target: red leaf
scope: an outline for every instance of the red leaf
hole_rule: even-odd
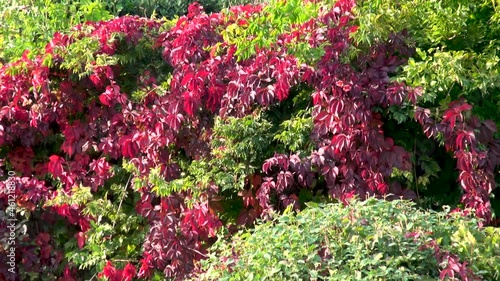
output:
[[[85,240],[86,238],[84,232],[79,232],[75,234],[75,238],[77,239],[77,244],[80,250],[81,249],[83,248],[85,244]]]
[[[457,135],[455,144],[456,148],[460,150],[464,150],[468,147],[470,147],[474,146],[475,136],[473,132],[462,130]]]
[[[443,122],[449,122],[450,124],[450,128],[453,129],[455,128],[455,124],[458,118],[458,121],[462,121],[462,114],[454,109],[448,109],[445,113],[443,117]]]
[[[70,269],[70,267],[66,265],[64,271],[63,276],[56,280],[59,281],[76,281],[76,280],[73,276],[74,273]]]
[[[186,73],[188,74],[184,76],[180,84],[180,86],[186,86],[194,77],[194,73],[192,72],[188,72],[190,73]]]
[[[266,173],[270,173],[273,166],[277,164],[277,160],[274,156],[274,158],[272,158],[265,160],[262,166],[262,171],[264,171]]]
[[[321,168],[321,172],[323,176],[324,175],[326,179],[329,184],[333,184],[335,181],[339,173],[339,168],[335,166],[335,164],[331,162]]]
[[[239,192],[238,195],[242,197],[244,204],[245,207],[249,207],[251,204],[253,207],[255,199],[251,190],[243,190]]]
[[[102,157],[97,160],[93,160],[92,163],[89,164],[90,169],[92,169],[97,175],[101,177],[105,177],[108,173],[111,168],[111,167],[107,161]]]
[[[252,220],[250,216],[249,215],[249,210],[245,209],[242,209],[239,214],[236,222],[239,225],[248,225],[252,223]]]
[[[16,202],[19,207],[29,209],[27,210],[34,211],[36,207],[36,206],[33,202],[26,200],[25,196],[21,197],[18,197]]]
[[[472,106],[470,104],[464,103],[459,107],[460,112],[461,111],[468,111],[472,109]]]
[[[495,122],[494,122],[491,120],[485,120],[483,123],[483,125],[487,128],[492,132],[494,133],[497,132],[497,128]]]
[[[61,146],[61,150],[68,154],[70,156],[71,156],[75,153],[76,147],[76,143],[74,141],[66,140],[65,140]]]
[[[340,99],[334,99],[336,100],[332,100],[332,101],[329,108],[331,113],[337,116],[340,116],[341,112],[343,112],[344,108],[344,101]],[[321,115],[323,113],[327,114],[324,111],[317,115]]]
[[[121,148],[122,154],[124,157],[133,158],[136,156],[139,151],[139,149],[138,145],[135,141],[134,142],[130,136],[123,136],[121,140]]]
[[[132,264],[128,263],[127,264],[123,269],[122,278],[123,278],[122,281],[131,281],[136,275],[136,269]]]
[[[146,253],[146,257],[140,261],[141,265],[141,266],[138,272],[138,277],[141,278],[145,279],[149,277],[152,273],[152,267],[150,264],[151,260],[151,256],[150,255]]]
[[[179,130],[181,125],[184,120],[184,116],[181,114],[169,114],[166,119],[167,123],[169,126],[173,131],[177,131]]]
[[[280,192],[290,187],[294,184],[294,178],[291,172],[287,171],[285,172],[281,171],[278,175],[277,178],[276,187],[278,190]]]
[[[332,138],[332,144],[331,144],[338,153],[344,151],[349,148],[351,143],[349,137],[344,134],[340,134],[335,136]]]
[[[377,190],[382,194],[386,194],[389,189],[389,185],[388,187],[387,183],[378,183],[377,186]]]
[[[54,175],[54,177],[59,177],[62,175],[63,171],[63,166],[61,166],[65,163],[64,159],[56,155],[53,155],[49,157],[50,161],[48,165],[48,171]]]
[[[139,201],[136,206],[136,212],[140,215],[147,218],[151,218],[154,213],[153,207],[151,203],[147,201],[145,202]]]
[[[112,100],[108,93],[104,93],[99,96],[99,98],[100,102],[104,105],[107,106],[111,106],[111,100]]]
[[[254,188],[258,188],[262,182],[262,177],[259,175],[253,175],[252,178],[252,185]]]
[[[121,271],[117,270],[110,261],[107,261],[107,262],[101,273],[99,273],[99,277],[106,277],[110,279],[108,280],[115,281],[120,281],[122,276]]]
[[[196,93],[192,92],[185,92],[183,95],[184,100],[183,107],[187,114],[191,116],[193,116],[195,111],[199,106],[200,104],[200,100]]]

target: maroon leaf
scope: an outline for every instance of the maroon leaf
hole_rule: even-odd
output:
[[[75,238],[77,239],[77,244],[80,250],[81,249],[84,247],[86,238],[85,234],[83,232],[79,232],[75,234]]]

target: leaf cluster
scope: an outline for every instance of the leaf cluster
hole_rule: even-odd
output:
[[[350,201],[348,207],[341,204],[322,204],[310,203],[306,209],[296,214],[290,212],[277,216],[271,221],[258,224],[253,230],[241,231],[232,237],[231,242],[221,239],[212,247],[210,257],[200,263],[203,271],[195,280],[435,280],[439,278],[439,268],[446,266],[439,263],[432,249],[425,249],[425,245],[431,241],[436,241],[440,250],[456,254],[480,275],[482,280],[497,280],[499,272],[498,259],[498,246],[493,244],[480,244],[486,249],[485,253],[476,248],[476,237],[486,242],[500,239],[499,234],[494,228],[478,229],[476,221],[443,211],[437,212],[420,210],[412,203],[401,201],[380,201],[373,198],[363,202],[356,200]]]

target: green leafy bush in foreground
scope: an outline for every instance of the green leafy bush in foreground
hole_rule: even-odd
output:
[[[231,243],[221,239],[213,246],[210,258],[202,263],[201,267],[204,273],[198,276],[199,280],[436,280],[440,278],[453,280],[459,277],[463,280],[498,280],[500,272],[500,229],[489,228],[479,229],[476,221],[448,212],[430,212],[417,209],[412,203],[403,201],[382,201],[371,199],[364,202],[353,201],[346,207],[340,204],[309,204],[308,208],[296,215],[288,212],[272,221],[258,225],[253,231],[241,232],[233,236]]]
[[[204,9],[208,13],[218,12],[222,9],[237,5],[240,5],[252,3],[256,4],[264,1],[259,0],[171,0],[167,1],[157,0],[103,0],[108,10],[112,12],[113,14],[122,16],[127,14],[148,17],[154,14],[158,17],[163,17],[171,19],[179,16],[186,15],[189,5],[194,2],[198,2]]]

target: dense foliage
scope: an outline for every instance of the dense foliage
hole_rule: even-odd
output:
[[[453,182],[456,177],[454,169],[459,168],[459,186],[466,191],[461,200],[468,206],[483,204],[487,205],[488,196],[500,181],[500,175],[496,159],[491,162],[491,157],[498,159],[499,133],[496,129],[500,124],[500,66],[500,6],[498,1],[427,1],[423,0],[383,1],[359,1],[356,11],[356,20],[359,27],[358,32],[353,36],[360,49],[366,48],[367,44],[386,38],[392,32],[408,32],[407,43],[415,48],[416,52],[404,67],[392,78],[398,81],[404,81],[407,85],[419,87],[421,94],[415,116],[420,124],[427,128],[426,135],[445,145],[447,150],[453,152],[457,160],[456,167],[451,166],[440,171],[432,168],[436,173],[431,182],[421,187],[422,195],[437,197],[444,201],[457,191]],[[409,119],[408,109],[404,107],[392,113],[397,120],[401,133],[392,136],[407,143],[407,150],[412,146],[411,141],[414,137],[415,126]],[[438,158],[428,159],[428,153],[423,152],[421,157],[417,156],[423,170],[437,165],[444,168]],[[463,168],[463,163],[471,160],[481,166],[482,176],[475,175]],[[500,214],[500,189],[496,189],[493,200],[496,212]],[[467,191],[467,183],[472,180],[477,185],[482,186],[477,193]],[[435,126],[447,126],[453,130],[446,132]],[[459,146],[467,146],[470,153],[462,153]],[[457,100],[467,102],[463,105],[459,102],[450,107],[450,102]],[[417,146],[425,141],[423,136],[416,140]],[[462,126],[456,122],[466,122]],[[410,178],[414,183],[419,180]],[[448,200],[447,204],[454,204]],[[449,178],[453,180],[442,181]]]
[[[135,15],[146,17],[167,18],[174,18],[186,14],[188,5],[195,1],[187,0],[168,1],[150,0],[120,0],[61,0],[57,1],[43,0],[0,0],[0,46],[0,63],[5,63],[20,58],[25,51],[29,49],[31,57],[41,52],[46,44],[53,36],[55,32],[66,32],[74,26],[90,21],[108,20],[116,16]],[[229,0],[223,1],[204,0],[199,1],[204,7],[206,12],[218,12],[223,8],[238,4],[249,3],[245,0]]]
[[[30,51],[32,55],[38,54],[53,36],[55,32],[63,32],[78,24],[84,23],[87,21],[97,21],[110,19],[113,16],[105,9],[105,5],[101,1],[83,0],[76,1],[72,0],[53,1],[47,0],[23,0],[19,1],[5,0],[0,0],[0,44],[2,47],[0,50],[0,63],[4,63],[21,57],[26,50]]]
[[[191,0],[172,0],[168,1],[154,0],[103,0],[103,2],[109,11],[116,15],[137,15],[147,17],[154,15],[161,18],[164,17],[170,19],[187,14],[188,6],[195,1]],[[203,6],[207,13],[218,12],[222,9],[236,5],[239,5],[253,3],[259,3],[264,1],[258,0],[201,0],[196,2]]]
[[[459,277],[463,280],[497,280],[500,276],[500,229],[490,227],[485,231],[479,231],[476,221],[461,217],[458,213],[440,212],[430,212],[419,210],[407,201],[380,201],[372,198],[364,202],[350,201],[348,207],[338,204],[309,204],[307,209],[296,215],[289,212],[282,215],[273,217],[272,221],[258,225],[251,231],[242,231],[231,237],[230,241],[222,239],[213,246],[213,252],[207,260],[203,261],[203,273],[197,276],[196,280],[434,280]]]
[[[7,177],[9,171],[15,171],[16,214],[21,222],[17,230],[16,254],[19,280],[72,280],[99,278],[113,280],[151,279],[160,280],[165,277],[180,280],[192,274],[197,261],[206,257],[218,231],[233,233],[242,225],[251,225],[258,219],[271,219],[276,211],[303,209],[308,201],[338,200],[346,203],[353,197],[366,197],[420,199],[419,192],[437,177],[441,168],[454,170],[454,156],[461,190],[464,213],[474,212],[481,219],[479,224],[491,224],[493,217],[489,198],[496,183],[494,178],[499,166],[500,148],[495,122],[475,113],[480,104],[472,104],[467,96],[444,98],[442,112],[426,101],[428,89],[396,79],[410,66],[419,52],[407,30],[397,30],[365,43],[355,40],[361,16],[355,17],[354,1],[340,0],[332,4],[316,1],[276,0],[264,5],[237,6],[209,16],[198,3],[191,5],[186,16],[171,20],[125,16],[106,21],[78,25],[68,34],[57,32],[43,50],[31,57],[26,53],[20,58],[0,68],[0,176]],[[6,182],[1,182],[0,209],[10,209]],[[453,263],[455,257],[436,250],[435,255],[439,262]],[[435,144],[431,138],[442,142],[441,153],[433,153],[426,144]],[[476,256],[462,256],[465,262],[475,263]],[[437,240],[431,245],[437,249],[447,246]],[[400,137],[398,123],[410,136]],[[0,269],[6,265],[6,256],[1,253]],[[0,220],[0,229],[7,234],[7,224]],[[443,266],[440,275],[447,276],[449,267]],[[7,250],[7,239],[2,239],[2,252]],[[469,276],[484,274],[473,269]],[[445,161],[439,158],[451,152]]]

